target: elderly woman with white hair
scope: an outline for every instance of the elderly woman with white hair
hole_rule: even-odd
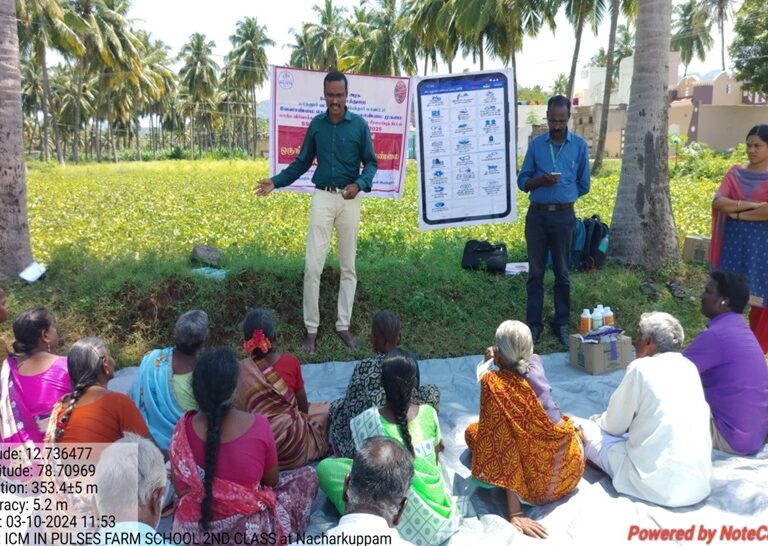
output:
[[[611,397],[606,412],[593,416],[591,421],[579,420],[585,436],[585,448],[588,459],[606,472],[618,492],[664,506],[677,507],[692,505],[706,498],[710,491],[711,459],[710,413],[696,366],[680,353],[684,337],[683,328],[677,319],[666,313],[655,312],[642,314],[638,328],[637,357],[627,368],[624,378]]]
[[[102,529],[102,533],[109,533],[112,539],[128,532],[140,537],[138,544],[165,544],[163,537],[155,532],[161,518],[161,507],[167,482],[167,476],[161,452],[151,441],[131,433],[127,433],[123,438],[111,444],[102,452],[96,467],[94,479],[97,490],[96,499],[99,514],[105,524]],[[107,537],[102,537],[102,543],[108,543]]]
[[[541,524],[524,516],[520,501],[532,504],[544,504],[558,500],[575,489],[584,471],[585,461],[578,431],[568,417],[563,415],[551,395],[551,388],[547,380],[541,358],[533,352],[533,340],[530,328],[521,322],[508,320],[502,323],[496,331],[493,347],[486,351],[487,361],[480,366],[480,421],[469,425],[465,434],[467,444],[472,453],[472,474],[478,481],[506,489],[509,521],[518,530],[529,536],[545,538],[548,534]]]
[[[176,322],[174,330],[174,346],[152,350],[143,357],[130,394],[146,421],[153,439],[162,450],[167,452],[175,425],[186,411],[198,409],[192,390],[192,374],[198,353],[208,340],[209,330],[209,322],[207,314],[201,310],[190,310],[181,315]]]

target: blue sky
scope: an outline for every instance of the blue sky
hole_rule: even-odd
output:
[[[292,42],[290,29],[299,29],[302,23],[317,20],[311,6],[322,4],[324,0],[202,0],[134,0],[129,16],[137,20],[135,26],[150,31],[154,37],[162,40],[172,48],[175,55],[193,32],[200,32],[216,42],[215,52],[220,65],[230,48],[228,37],[234,33],[236,22],[247,16],[255,16],[261,24],[266,25],[268,35],[277,45],[267,51],[270,63],[281,65],[287,63],[291,51],[285,45]],[[548,90],[559,73],[568,73],[575,41],[573,31],[561,14],[558,19],[556,35],[546,29],[535,39],[526,38],[522,53],[518,55],[518,83],[524,86],[540,85]],[[583,66],[600,47],[607,47],[609,21],[605,21],[597,38],[585,31],[582,41],[579,67]],[[709,52],[706,63],[692,62],[688,71],[703,73],[720,66],[719,36],[714,29],[715,48]],[[454,71],[479,69],[469,58],[455,62]],[[360,0],[335,0],[334,4],[350,8],[358,4]],[[503,66],[500,61],[487,59],[485,69],[494,69]],[[266,87],[260,94],[259,101],[269,97]],[[726,45],[731,41],[730,24],[726,36]],[[447,68],[442,67],[441,72],[447,73]]]

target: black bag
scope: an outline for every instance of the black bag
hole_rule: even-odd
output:
[[[462,260],[462,267],[466,269],[471,269],[475,270],[484,269],[491,272],[502,273],[505,271],[508,258],[507,246],[503,243],[492,244],[487,241],[470,240],[465,244]]]
[[[607,259],[607,254],[610,232],[608,225],[602,222],[599,215],[595,215],[583,219],[584,231],[584,237],[582,249],[577,250],[574,248],[575,253],[578,257],[576,262],[571,264],[571,269],[582,270],[593,270],[603,266]],[[576,246],[577,240],[577,235],[575,231],[574,236],[574,247]]]

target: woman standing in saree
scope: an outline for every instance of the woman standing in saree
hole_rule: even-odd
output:
[[[551,396],[551,389],[545,375],[541,358],[533,353],[533,341],[530,329],[520,321],[505,321],[497,328],[493,348],[485,354],[493,359],[499,370],[485,372],[480,379],[480,421],[469,425],[465,434],[467,444],[472,453],[472,474],[477,480],[506,489],[510,523],[526,535],[543,538],[547,536],[545,528],[539,523],[524,516],[521,506],[521,500],[528,503],[543,504],[558,500],[572,491],[581,479],[586,463],[579,433],[568,417],[563,415]]]
[[[311,466],[279,474],[275,444],[268,422],[264,416],[236,410],[232,406],[238,381],[239,370],[237,360],[228,348],[203,350],[193,372],[193,392],[200,411],[189,411],[178,423],[173,434],[169,451],[174,488],[179,498],[174,516],[173,531],[191,537],[185,544],[203,544],[213,534],[230,533],[230,542],[242,544],[262,544],[271,535],[273,544],[286,544],[291,535],[304,532],[308,523],[311,506],[317,491],[317,476]]]
[[[710,250],[711,266],[713,270],[731,271],[742,274],[749,280],[750,294],[756,298],[749,316],[750,325],[764,353],[768,353],[768,267],[768,125],[755,125],[747,134],[746,142],[748,165],[736,165],[728,171],[716,193],[712,203],[712,234]]]
[[[59,340],[53,316],[47,309],[40,307],[26,310],[17,317],[13,324],[14,337],[13,352],[6,357],[0,370],[0,443],[14,445],[19,448],[42,442],[55,404],[62,396],[72,391],[67,366],[67,358],[52,353]]]
[[[275,352],[276,326],[273,314],[265,309],[252,309],[247,315],[243,323],[244,349],[248,357],[240,362],[240,375],[235,403],[237,409],[262,414],[269,420],[277,448],[279,468],[284,469],[297,468],[325,456],[328,451],[326,432],[328,424],[328,403],[308,403],[299,360],[292,354]]]
[[[383,360],[381,375],[386,398],[385,406],[370,408],[351,420],[352,435],[357,448],[369,437],[380,436],[392,438],[402,443],[413,456],[414,476],[407,497],[408,501],[397,529],[403,539],[420,546],[435,546],[445,541],[457,531],[461,523],[461,517],[455,500],[447,490],[437,456],[442,449],[440,430],[436,412],[430,404],[416,405],[411,403],[416,381],[416,363],[404,350],[396,349]],[[345,505],[342,495],[344,479],[351,469],[352,460],[345,458],[328,458],[318,463],[317,470],[321,488],[341,514],[345,514]]]

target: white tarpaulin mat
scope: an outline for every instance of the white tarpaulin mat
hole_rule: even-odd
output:
[[[768,542],[768,448],[764,448],[757,456],[739,457],[713,450],[712,492],[705,501],[687,508],[668,509],[616,494],[607,475],[589,466],[576,491],[564,499],[545,506],[525,507],[526,514],[542,523],[549,532],[548,544],[600,545],[661,543],[666,544],[736,544]],[[501,489],[475,489],[470,480],[469,454],[464,441],[464,429],[479,415],[479,389],[476,378],[476,368],[481,355],[456,358],[423,360],[419,363],[422,383],[436,383],[441,391],[439,416],[445,449],[440,458],[452,482],[453,491],[466,506],[467,515],[460,531],[446,544],[453,545],[477,544],[477,538],[482,537],[483,545],[542,543],[519,534],[506,520],[506,500]],[[585,418],[604,410],[611,394],[622,379],[623,370],[603,376],[591,376],[568,365],[566,352],[543,356],[547,376],[552,386],[554,398],[565,413]],[[356,362],[334,362],[302,366],[309,401],[332,400],[343,395]],[[317,534],[337,524],[338,514],[321,492],[315,502],[309,534]],[[109,386],[116,390],[126,390],[136,368],[121,371]],[[671,534],[658,535],[659,530],[668,530]]]

